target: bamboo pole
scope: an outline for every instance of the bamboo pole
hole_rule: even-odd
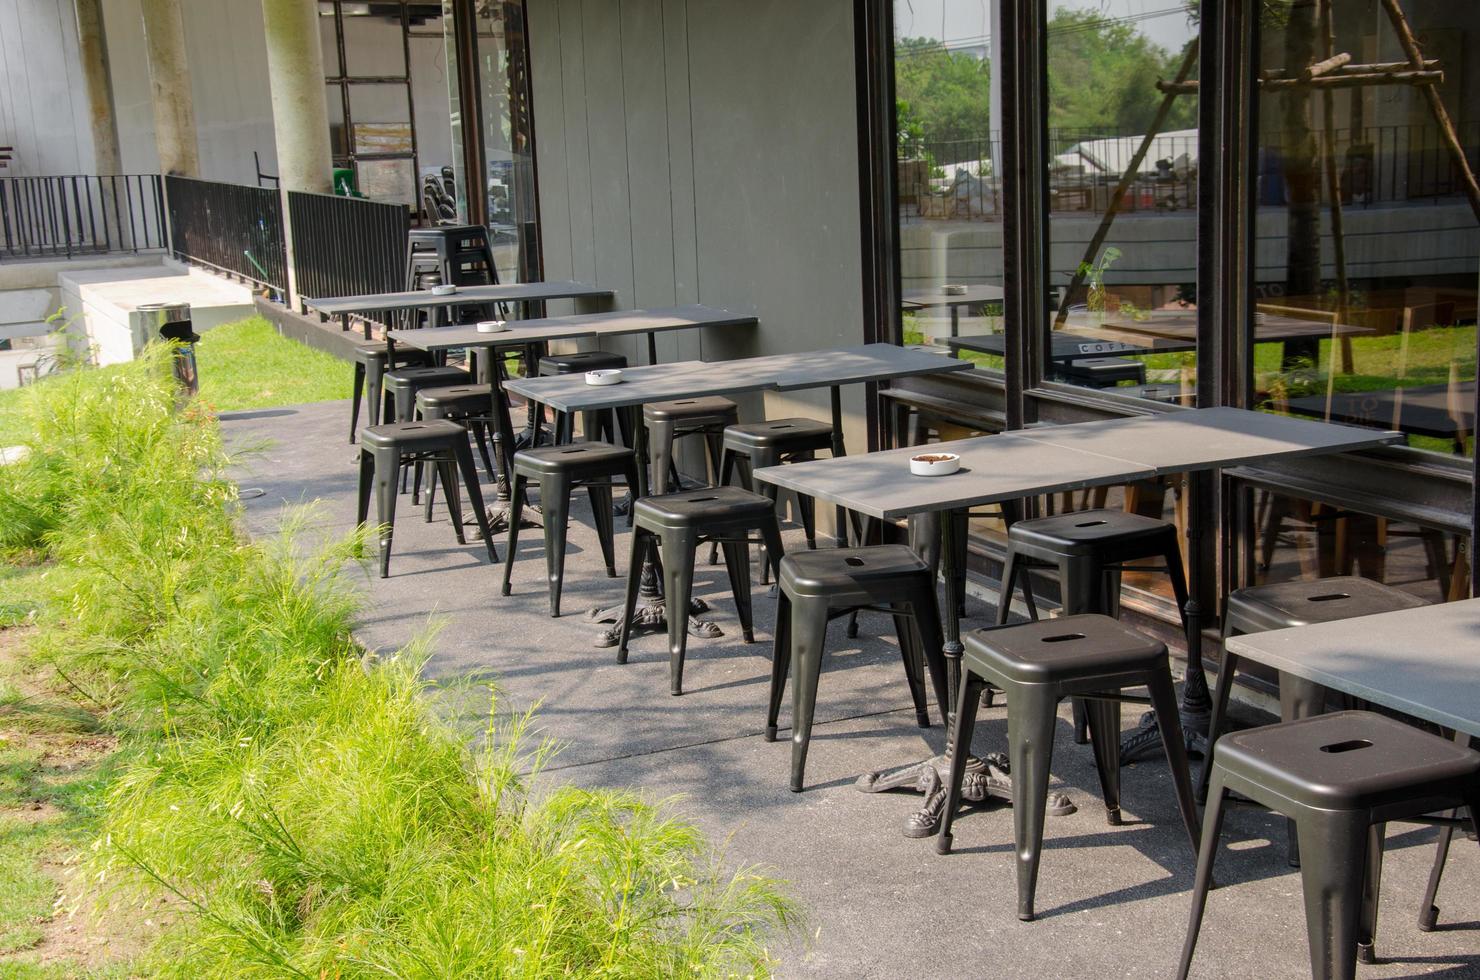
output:
[[[1430,86],[1444,84],[1444,73],[1439,70],[1351,74],[1326,74],[1307,79],[1299,77],[1261,78],[1257,83],[1260,91],[1278,91],[1298,89],[1341,89],[1394,84],[1405,84],[1419,86]],[[1155,87],[1165,94],[1195,94],[1198,90],[1197,80],[1177,82],[1158,80]]]
[[[1098,228],[1087,246],[1084,259],[1072,274],[1070,283],[1064,293],[1052,329],[1059,329],[1066,322],[1071,295],[1083,283],[1084,275],[1082,269],[1085,264],[1091,263],[1103,244],[1131,185],[1139,174],[1139,170],[1154,140],[1163,126],[1178,93],[1167,91],[1135,153],[1124,169]],[[1175,77],[1178,83],[1186,81],[1197,59],[1198,47],[1190,44]]]
[[[1460,172],[1467,196],[1476,218],[1480,221],[1480,185],[1470,167],[1457,134],[1435,86],[1426,84],[1423,91],[1456,167]],[[1422,71],[1424,61],[1420,48],[1409,27],[1398,0],[1381,0],[1393,26],[1398,39],[1408,57],[1410,66],[1416,72]]]

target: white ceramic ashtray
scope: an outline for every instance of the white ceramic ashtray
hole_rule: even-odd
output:
[[[434,295],[451,295],[457,293],[457,286],[453,284],[440,284],[432,287],[430,292]]]
[[[967,286],[962,284],[947,284],[942,286],[943,295],[954,296],[966,295],[967,290]]]
[[[599,386],[606,386],[621,383],[623,379],[623,373],[621,369],[597,369],[585,373],[585,380],[588,385]]]
[[[486,320],[477,322],[476,327],[477,332],[482,333],[498,333],[505,332],[509,329],[506,321],[500,320]]]
[[[919,476],[942,476],[957,472],[960,466],[960,456],[952,453],[925,453],[911,457],[910,462],[911,474]]]

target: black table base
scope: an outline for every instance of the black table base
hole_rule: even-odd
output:
[[[925,798],[923,805],[907,819],[903,832],[907,838],[923,838],[933,836],[938,832],[946,803],[951,761],[948,753],[896,769],[871,772],[860,776],[855,785],[861,792],[874,793],[903,789],[922,794]],[[1004,753],[996,752],[981,758],[973,756],[967,760],[961,795],[966,802],[981,803],[993,798],[1011,804],[1014,798],[1008,758]],[[1050,793],[1047,814],[1054,816],[1068,815],[1078,809],[1065,794]]]
[[[661,591],[655,566],[649,562],[644,565],[640,579],[638,600],[632,616],[631,634],[643,634],[667,631],[665,598]],[[601,649],[616,646],[620,643],[624,603],[614,606],[593,608],[586,613],[586,622],[612,625],[597,634],[592,645]],[[695,618],[710,610],[705,600],[695,598],[690,601],[688,633],[696,638],[711,639],[722,637],[724,632],[716,623]]]

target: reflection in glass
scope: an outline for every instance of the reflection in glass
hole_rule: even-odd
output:
[[[1131,0],[1050,0],[1048,25],[1049,231],[1050,338],[1045,348],[1044,376],[1048,379],[1166,402],[1194,404],[1196,360],[1197,5],[1191,3],[1148,6]]]
[[[1467,196],[1466,187],[1480,158],[1480,81],[1463,63],[1480,29],[1480,4],[1400,2],[1395,11],[1380,0],[1310,0],[1263,4],[1260,103],[1256,338],[1275,337],[1278,324],[1293,320],[1306,325],[1306,333],[1255,347],[1255,398],[1260,408],[1310,417],[1402,430],[1414,447],[1446,453],[1473,453],[1477,275],[1480,271],[1480,202]]]

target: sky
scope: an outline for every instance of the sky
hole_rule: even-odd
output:
[[[983,40],[989,34],[989,9],[994,0],[895,0],[895,29],[898,36],[938,38],[946,41],[963,40]],[[1049,0],[1049,15],[1062,7],[1092,10],[1113,18],[1155,13],[1159,11],[1175,11],[1135,22],[1134,27],[1167,50],[1177,50],[1194,35],[1181,0]]]

